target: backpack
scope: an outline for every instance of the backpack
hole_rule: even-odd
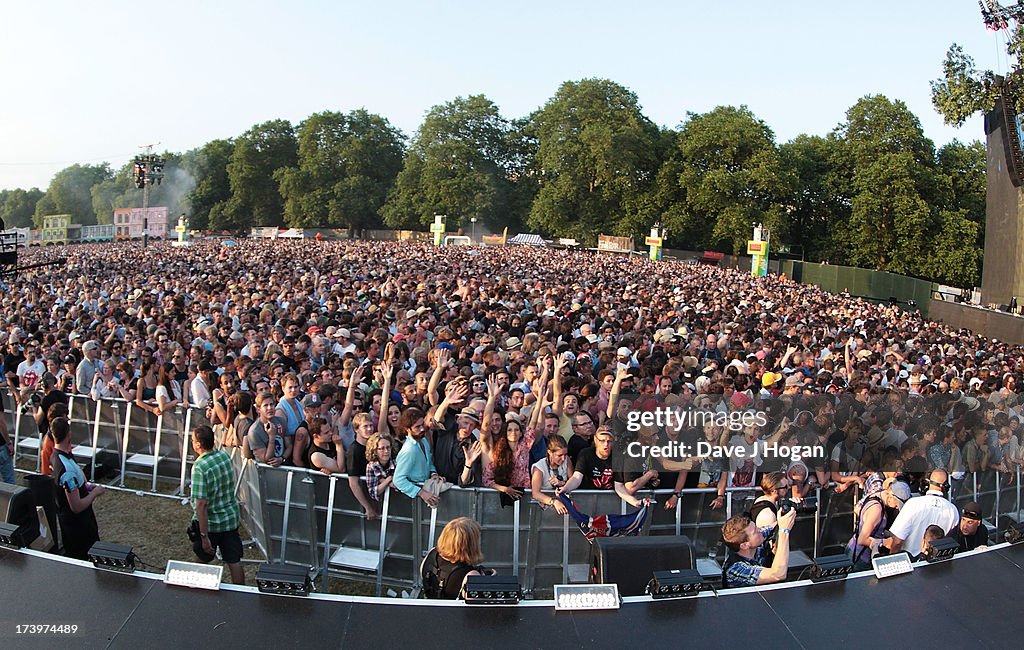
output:
[[[452,580],[457,580],[460,587],[467,573],[475,568],[462,563],[454,564],[446,562],[446,566],[441,568],[439,555],[436,548],[430,551],[424,559],[420,569],[423,586],[423,594],[430,599],[443,599],[448,597],[445,593],[445,586]]]

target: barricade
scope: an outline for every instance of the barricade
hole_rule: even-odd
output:
[[[275,468],[242,458],[238,450],[232,450],[236,471],[236,492],[243,505],[243,524],[268,559],[306,565],[318,571],[324,589],[329,575],[375,582],[379,594],[384,584],[415,590],[419,586],[419,564],[447,522],[458,516],[469,516],[482,523],[485,564],[501,573],[517,575],[529,595],[549,595],[553,584],[587,579],[591,546],[569,518],[543,508],[527,496],[502,508],[500,493],[489,489],[453,488],[444,494],[437,510],[392,490],[386,492],[379,520],[367,521],[345,475],[329,475],[299,468]],[[192,462],[188,433],[194,422],[206,421],[204,412],[183,409],[157,416],[121,399],[95,401],[86,396],[73,396],[70,406],[76,458],[95,473],[98,459],[109,454],[115,456],[122,472],[109,482],[111,487],[125,489],[125,476],[144,478],[148,482],[141,491],[158,496],[185,495]],[[676,510],[663,509],[671,490],[648,491],[658,502],[652,509],[643,534],[688,536],[698,557],[717,555],[721,525],[732,514],[746,510],[760,491],[755,488],[728,488],[725,507],[714,511],[709,507],[716,494],[715,488],[685,489]],[[801,514],[793,533],[793,546],[815,556],[845,546],[853,528],[853,506],[859,496],[854,489],[840,495],[820,488],[815,494],[815,510]],[[959,506],[971,500],[980,502],[987,526],[993,530],[1004,516],[1021,521],[1021,470],[1012,473],[981,472],[953,480],[949,498]],[[16,446],[15,459],[38,458],[39,434],[32,415],[15,408],[8,394],[5,416]],[[578,491],[572,495],[578,509],[591,515],[623,513],[630,509],[615,493]]]

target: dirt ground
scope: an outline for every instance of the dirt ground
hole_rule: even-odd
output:
[[[128,491],[111,489],[95,500],[94,507],[101,539],[108,542],[131,545],[141,564],[140,569],[163,574],[168,560],[197,561],[185,532],[192,518],[193,510],[187,499],[159,497]],[[328,584],[328,593],[358,595],[375,595],[374,586],[368,583],[330,578]],[[254,585],[257,570],[265,558],[256,544],[247,544],[244,549],[243,564],[247,585]],[[126,487],[133,489],[150,488],[149,481],[128,477]],[[18,468],[35,472],[35,461],[19,462]],[[244,527],[240,531],[243,541],[250,538]],[[225,567],[223,582],[231,582]],[[319,588],[319,580],[314,587]]]

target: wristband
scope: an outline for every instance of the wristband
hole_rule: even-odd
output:
[[[682,497],[682,493],[677,491],[672,494],[677,498],[681,498]]]
[[[791,533],[791,529],[784,529],[786,528],[780,530],[780,532],[785,534],[789,534]]]

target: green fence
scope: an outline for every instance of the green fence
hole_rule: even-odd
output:
[[[905,308],[912,300],[924,316],[928,315],[929,302],[937,286],[931,282],[897,274],[853,267],[810,263],[793,260],[783,260],[779,271],[798,282],[815,285],[834,293],[848,292],[852,295],[882,301],[894,298]]]

